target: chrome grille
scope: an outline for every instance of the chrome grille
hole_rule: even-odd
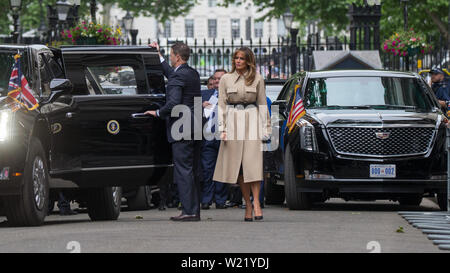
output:
[[[349,127],[332,127],[327,129],[333,145],[336,152],[342,154],[366,156],[399,156],[424,154],[428,152],[433,138],[434,128],[426,127],[418,127],[414,128],[408,127],[386,128],[371,128]]]

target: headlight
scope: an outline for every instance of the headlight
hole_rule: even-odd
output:
[[[3,142],[8,140],[10,136],[10,121],[12,116],[11,111],[7,110],[2,110],[4,111],[0,111],[0,142]]]
[[[317,146],[317,142],[315,134],[315,129],[313,125],[309,122],[303,119],[297,120],[297,124],[300,128],[300,141],[301,149],[313,152],[315,152],[318,150]]]

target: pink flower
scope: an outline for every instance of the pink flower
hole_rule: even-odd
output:
[[[69,33],[68,36],[68,38],[72,38],[72,34]]]
[[[416,41],[416,38],[411,38],[411,41],[414,42]]]
[[[425,52],[425,50],[423,48],[421,51],[421,54],[424,54]]]
[[[388,49],[388,45],[386,44],[384,44],[384,50],[387,51]]]
[[[396,45],[396,41],[395,40],[392,42],[392,46],[395,46]]]
[[[99,29],[98,32],[101,33],[102,31],[102,29]]]

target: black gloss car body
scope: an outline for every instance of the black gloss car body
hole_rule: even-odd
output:
[[[0,171],[7,170],[9,176],[0,181],[0,198],[5,208],[9,222],[18,225],[38,225],[43,223],[49,198],[58,190],[63,189],[68,198],[87,204],[92,220],[116,219],[120,210],[121,186],[156,185],[167,173],[172,164],[170,148],[166,138],[165,122],[141,114],[146,111],[159,108],[165,101],[165,89],[162,69],[157,52],[148,47],[101,46],[50,48],[41,45],[19,46],[0,46],[0,52],[6,61],[19,51],[22,55],[23,71],[40,102],[39,108],[33,111],[20,110],[12,113],[6,105],[6,90],[2,91],[0,101],[0,113],[8,113],[8,137],[0,143]],[[36,156],[43,161],[43,183],[34,183],[30,170],[33,159],[30,155],[31,145],[43,150],[43,154]],[[58,86],[51,88],[56,79],[68,79],[74,87],[67,90],[57,90]],[[7,88],[9,64],[3,63],[2,88]],[[26,203],[23,215],[17,214],[16,203]],[[45,199],[44,203],[35,200]]]
[[[432,91],[418,75],[408,73],[381,71],[347,70],[349,71],[327,71],[300,73],[292,77],[286,84],[274,105],[280,105],[280,118],[281,144],[277,154],[280,164],[278,172],[272,173],[272,177],[284,182],[284,192],[288,206],[292,209],[308,209],[312,202],[322,202],[332,197],[339,197],[349,200],[355,199],[368,200],[385,199],[394,200],[407,205],[419,205],[424,194],[437,195],[440,207],[445,209],[446,181],[447,177],[445,137],[446,119]],[[295,84],[300,84],[303,101],[306,109],[306,114],[298,120],[290,133],[284,124],[292,104],[293,92]],[[274,178],[271,183],[272,188],[278,186]],[[359,84],[366,88],[351,89]],[[409,105],[410,101],[418,104],[414,107]],[[385,101],[399,102],[387,105]],[[374,105],[373,101],[382,101]]]

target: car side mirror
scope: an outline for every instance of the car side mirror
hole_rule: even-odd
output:
[[[44,103],[51,103],[61,96],[64,95],[70,94],[70,93],[73,89],[73,85],[70,80],[66,79],[53,79],[50,83],[50,85],[51,93],[49,97]]]

